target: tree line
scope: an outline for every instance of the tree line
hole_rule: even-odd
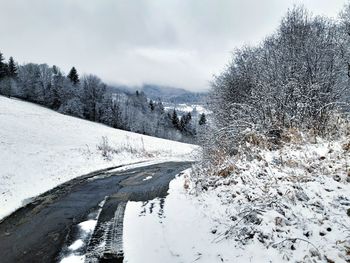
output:
[[[161,101],[157,101],[149,100],[143,92],[136,91],[135,94],[115,93],[110,92],[107,86],[96,75],[85,75],[80,78],[76,68],[73,66],[66,76],[56,65],[51,67],[46,64],[38,64],[30,63],[22,65],[18,65],[11,56],[7,63],[0,51],[0,94],[9,97],[16,97],[23,100],[39,104],[65,114],[104,124],[116,128],[153,136],[186,142],[195,142],[197,134],[206,123],[206,118],[204,114],[194,118],[189,112],[180,117],[175,109],[171,112],[166,112]]]

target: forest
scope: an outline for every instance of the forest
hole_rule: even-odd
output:
[[[137,91],[132,94],[121,92],[115,92],[115,89],[110,88],[96,76],[92,75],[83,75],[81,79],[76,68],[72,67],[69,73],[66,75],[56,66],[51,67],[46,64],[38,64],[30,63],[22,65],[18,65],[11,56],[7,63],[2,53],[0,53],[0,94],[9,97],[14,97],[48,107],[61,113],[104,124],[116,128],[152,136],[185,142],[193,143],[197,141],[197,133],[203,130],[203,126],[206,122],[206,118],[204,113],[199,116],[192,116],[191,112],[179,114],[175,109],[167,113],[160,99],[154,100],[147,98],[144,92]]]

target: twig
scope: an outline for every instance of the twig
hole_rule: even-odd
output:
[[[318,249],[314,244],[309,241],[305,239],[299,238],[287,238],[277,243],[272,244],[271,246],[275,248],[277,247],[277,245],[281,244],[287,241],[290,241],[294,243],[297,240],[303,241],[310,244],[318,251]]]
[[[263,210],[259,209],[254,209],[245,215],[233,225],[226,231],[222,233],[212,240],[212,242],[214,242],[218,243],[224,239],[239,223],[254,212],[264,212]]]

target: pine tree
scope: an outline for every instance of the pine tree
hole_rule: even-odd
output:
[[[16,78],[18,74],[17,69],[17,67],[12,56],[9,58],[8,67],[8,76],[12,78]]]
[[[7,64],[3,62],[4,60],[3,54],[0,51],[0,80],[6,77],[7,75]]]
[[[149,105],[152,112],[155,108],[155,106],[152,100],[150,100]]]
[[[72,68],[69,73],[67,77],[68,77],[73,84],[74,85],[75,85],[79,84],[80,80],[79,81],[79,76],[75,67],[72,67]]]
[[[171,120],[174,127],[178,129],[179,127],[179,121],[176,110],[174,108],[173,113],[171,117]]]
[[[206,121],[206,117],[204,113],[202,113],[199,120],[199,125],[203,125],[206,124],[207,120]]]
[[[182,116],[180,120],[179,126],[179,130],[182,131],[186,130],[185,129],[186,123],[186,116]]]

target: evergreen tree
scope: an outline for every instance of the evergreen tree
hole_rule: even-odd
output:
[[[68,77],[73,84],[74,85],[75,85],[79,84],[80,80],[79,81],[79,76],[75,67],[72,67],[72,68],[69,73],[67,77]]]
[[[150,100],[149,105],[152,112],[155,108],[155,106],[152,100]]]
[[[0,51],[0,80],[6,77],[7,75],[7,64],[3,62],[4,60],[3,54]]]
[[[179,127],[179,118],[178,118],[176,110],[174,108],[173,113],[171,117],[171,120],[174,127],[178,129]]]
[[[185,127],[185,118],[183,115],[180,119],[179,125],[179,129],[181,132],[184,131]]]
[[[206,121],[206,117],[204,113],[202,113],[199,120],[199,125],[203,125],[206,124],[207,120]]]
[[[12,56],[9,58],[8,67],[8,76],[12,78],[16,78],[18,74],[17,69],[17,67]]]

